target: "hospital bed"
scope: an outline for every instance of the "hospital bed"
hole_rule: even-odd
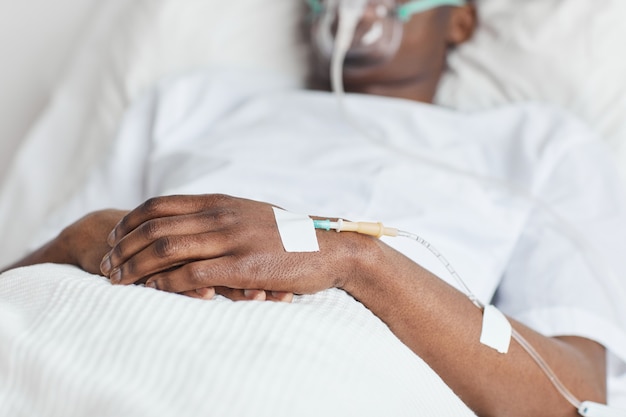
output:
[[[66,266],[43,265],[10,272],[0,280],[0,293],[14,304],[0,303],[0,415],[49,416],[218,415],[222,416],[417,415],[458,416],[473,415],[435,373],[390,334],[389,330],[367,310],[349,303],[338,290],[317,296],[315,309],[304,299],[297,306],[220,301],[210,304],[165,294],[147,295],[139,287],[111,288],[106,281]],[[3,238],[0,265],[5,265],[27,251],[45,215],[57,208],[83,180],[84,175],[108,146],[127,106],[162,77],[206,67],[236,66],[274,71],[304,82],[303,53],[297,33],[299,2],[292,0],[259,1],[175,0],[110,0],[99,4],[83,2],[79,13],[69,0],[59,5],[74,10],[74,36],[60,39],[57,56],[49,50],[50,58],[70,56],[67,62],[57,64],[51,93],[31,94],[15,124],[2,126],[8,132],[26,131],[18,144],[3,142],[3,159],[10,162],[3,172],[0,194],[0,234]],[[626,179],[626,120],[626,56],[621,52],[626,30],[620,20],[626,15],[626,2],[619,0],[552,0],[520,2],[515,0],[479,0],[480,27],[473,40],[453,53],[437,102],[460,109],[483,109],[510,102],[530,100],[560,105],[589,124],[610,145]],[[3,101],[3,109],[48,69],[42,65],[39,73],[28,73]]]

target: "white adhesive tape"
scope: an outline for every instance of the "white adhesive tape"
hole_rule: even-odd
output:
[[[596,402],[585,401],[580,405],[579,410],[579,415],[586,417],[626,417],[626,410],[619,409],[607,406],[607,405],[595,403]]]
[[[499,311],[496,307],[489,305],[484,308],[482,330],[480,340],[481,343],[494,349],[503,354],[508,353],[512,336],[512,326],[504,314]]]
[[[319,246],[314,225],[313,220],[306,215],[302,215],[289,212],[273,207],[275,217],[281,239],[284,247],[287,252],[315,252],[319,251]]]

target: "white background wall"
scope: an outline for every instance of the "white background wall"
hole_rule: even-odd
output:
[[[72,50],[80,43],[81,35],[93,17],[93,12],[98,0],[0,0],[0,177],[1,179],[18,142],[23,138],[33,120],[45,106],[48,97],[72,54]]]

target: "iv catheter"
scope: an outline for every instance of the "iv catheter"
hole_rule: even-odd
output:
[[[337,232],[354,232],[379,238],[383,236],[396,237],[405,237],[416,241],[430,251],[445,267],[448,272],[462,288],[465,294],[474,305],[482,311],[487,306],[476,297],[450,263],[436,248],[423,238],[415,234],[386,226],[379,222],[350,222],[340,219],[333,221],[327,220],[313,220],[314,228],[328,231],[333,230]],[[579,414],[584,417],[625,417],[626,413],[611,408],[605,405],[587,401],[580,401],[568,390],[541,356],[534,348],[516,329],[512,327],[512,337],[540,368],[557,391],[573,406],[577,409]]]

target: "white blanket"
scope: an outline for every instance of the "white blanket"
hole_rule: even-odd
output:
[[[407,348],[368,310],[341,291],[336,290],[298,299],[292,304],[265,302],[233,302],[223,299],[203,301],[134,286],[114,288],[103,278],[90,275],[70,266],[41,265],[7,272],[0,279],[0,416],[86,417],[123,416],[274,416],[469,416],[473,415],[430,368]]]

